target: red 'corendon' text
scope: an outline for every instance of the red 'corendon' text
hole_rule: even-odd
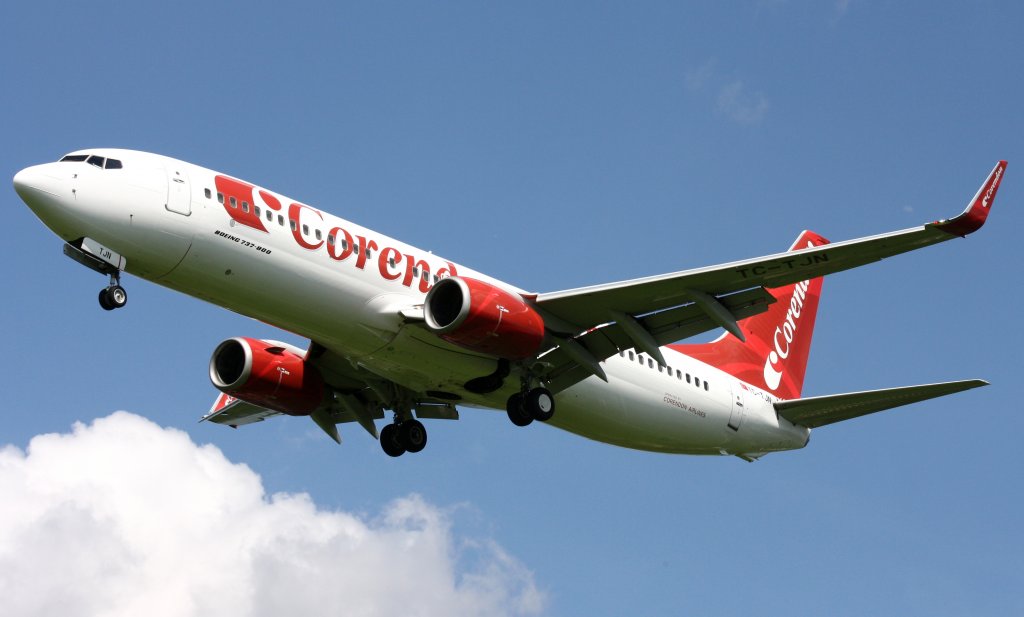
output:
[[[385,246],[382,250],[376,240],[360,235],[353,236],[349,231],[339,226],[334,226],[327,231],[327,239],[307,240],[301,220],[303,210],[324,224],[324,216],[320,211],[307,205],[295,202],[290,204],[287,209],[288,221],[292,237],[298,246],[310,251],[324,250],[329,259],[340,262],[346,260],[355,255],[355,267],[363,271],[376,250],[377,272],[383,280],[398,281],[402,285],[411,289],[416,282],[419,291],[424,293],[429,290],[433,282],[429,263],[411,254],[402,254],[397,248]],[[228,215],[237,223],[262,232],[270,233],[259,213],[261,207],[266,211],[280,212],[282,208],[280,200],[270,193],[240,180],[218,175],[215,180],[218,197]],[[450,262],[445,262],[446,266],[439,268],[435,274],[437,278],[457,275],[456,267]],[[283,215],[279,213],[276,217],[283,224]],[[274,217],[268,214],[267,221],[273,221]],[[314,229],[319,229],[324,225],[314,225]]]

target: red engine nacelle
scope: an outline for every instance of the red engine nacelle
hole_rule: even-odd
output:
[[[426,326],[445,340],[472,351],[509,359],[524,359],[533,356],[539,349],[544,337],[545,329],[542,317],[519,296],[482,281],[463,277],[449,277],[438,281],[427,294],[424,307]]]
[[[307,364],[302,357],[277,344],[252,338],[236,337],[223,342],[215,349],[210,362],[210,378],[216,388],[231,396],[256,405],[291,415],[308,415],[320,405],[325,395],[324,380],[316,368]]]

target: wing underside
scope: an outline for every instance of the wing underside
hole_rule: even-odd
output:
[[[650,334],[654,344],[661,346],[714,329],[719,325],[696,304],[689,304],[638,318],[637,323]],[[583,365],[562,345],[541,356],[540,362],[547,367],[546,378],[552,393],[560,392],[590,376],[593,370]],[[575,338],[575,342],[586,349],[594,358],[600,361],[612,356],[622,350],[634,347],[634,343],[622,322],[606,324],[593,329]],[[723,297],[718,301],[737,318],[741,319],[763,312],[776,299],[761,287]]]

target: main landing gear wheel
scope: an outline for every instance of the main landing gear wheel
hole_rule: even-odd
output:
[[[398,457],[406,452],[417,453],[425,448],[427,441],[427,433],[422,423],[414,419],[410,419],[403,422],[386,425],[381,431],[379,437],[382,448],[386,454],[392,457]]]
[[[523,400],[523,407],[530,415],[534,419],[539,421],[546,422],[553,417],[555,409],[555,404],[553,396],[550,391],[545,388],[539,387],[527,392]]]
[[[520,427],[524,427],[532,423],[534,418],[526,409],[524,405],[524,399],[523,395],[518,393],[509,397],[506,408],[508,417],[513,424]]]
[[[535,420],[546,422],[553,417],[555,409],[555,401],[550,391],[542,387],[529,389],[525,394],[518,393],[509,397],[506,408],[509,419],[517,426],[523,427],[528,425]]]
[[[414,419],[410,419],[399,425],[399,438],[402,444],[409,453],[417,453],[423,450],[427,442],[427,434],[425,428],[422,423]]]
[[[394,457],[398,457],[405,453],[406,450],[399,438],[399,432],[398,425],[394,424],[387,424],[381,431],[379,436],[381,447],[388,456]]]

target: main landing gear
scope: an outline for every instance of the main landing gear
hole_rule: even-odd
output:
[[[108,311],[121,308],[127,304],[127,294],[125,290],[119,283],[119,272],[110,275],[110,282],[108,286],[100,291],[98,299],[100,305],[103,309]]]
[[[548,389],[540,387],[529,389],[524,389],[524,392],[515,394],[508,398],[506,409],[509,418],[515,426],[525,427],[535,420],[546,422],[553,417],[555,410],[555,402],[552,394]]]
[[[386,454],[392,457],[398,457],[406,452],[415,453],[422,451],[427,443],[427,434],[425,428],[421,422],[410,418],[399,422],[397,416],[395,423],[386,425],[381,431],[379,437],[382,448]]]

